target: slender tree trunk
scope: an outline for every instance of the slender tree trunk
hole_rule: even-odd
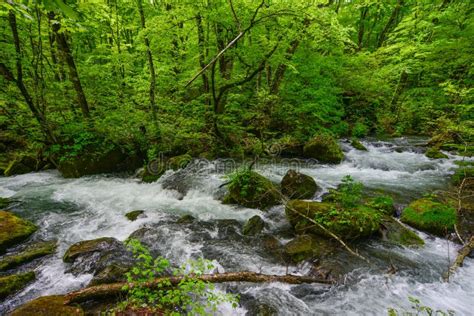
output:
[[[150,105],[152,112],[154,122],[157,124],[157,107],[155,99],[156,81],[156,75],[154,65],[153,58],[150,46],[150,42],[146,33],[144,36],[144,41],[146,48],[146,52],[149,69],[150,75],[150,82],[149,95]],[[140,16],[141,27],[143,31],[146,31],[146,26],[142,0],[137,0],[139,14]]]
[[[391,14],[388,21],[385,26],[381,32],[379,36],[377,47],[381,47],[385,41],[386,39],[387,34],[395,27],[396,23],[397,20],[400,14],[402,6],[404,5],[404,0],[397,0],[397,3]]]
[[[285,63],[281,63],[277,68],[274,75],[272,80],[271,83],[270,93],[273,94],[277,94],[284,77],[287,68],[287,64]],[[290,46],[287,50],[285,56],[286,61],[289,62],[292,58],[296,51],[300,43],[301,42],[298,39],[291,41]]]
[[[69,72],[69,76],[75,90],[77,98],[78,103],[81,109],[84,118],[89,119],[90,117],[90,113],[88,103],[83,89],[73,56],[69,46],[67,37],[65,32],[60,32],[61,25],[58,20],[54,12],[49,12],[50,20],[56,20],[52,26],[58,47],[58,49],[61,53],[62,57],[68,68]]]
[[[365,22],[369,9],[368,7],[363,7],[361,10],[360,18],[359,21],[358,40],[358,50],[361,50],[363,45],[363,41],[365,29]]]
[[[205,61],[206,56],[205,45],[204,30],[202,24],[202,18],[200,14],[199,13],[196,17],[197,28],[198,36],[199,58],[199,62],[201,69],[205,67],[206,66]],[[206,73],[204,71],[201,76],[202,76],[203,84],[203,89],[205,94],[208,95],[210,91],[209,86],[209,80]],[[206,105],[210,105],[209,95],[206,98]]]

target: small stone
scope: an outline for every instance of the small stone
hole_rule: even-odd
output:
[[[257,215],[255,215],[246,222],[243,227],[242,232],[244,235],[248,235],[253,236],[259,234],[263,229],[265,225],[265,223],[261,217]]]
[[[131,221],[135,221],[136,219],[146,217],[143,210],[136,210],[126,213],[125,216]]]

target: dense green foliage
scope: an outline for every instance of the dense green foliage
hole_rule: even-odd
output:
[[[247,0],[217,1],[123,1],[27,0],[0,3],[1,46],[0,55],[0,118],[2,151],[40,150],[57,161],[87,151],[118,146],[155,156],[159,152],[169,152],[170,156],[187,153],[193,156],[213,151],[213,156],[255,154],[263,152],[262,144],[280,139],[304,142],[321,132],[342,136],[362,137],[375,133],[380,135],[421,134],[439,134],[440,140],[458,143],[472,140],[473,106],[472,69],[474,25],[471,1],[455,0],[413,1],[389,0],[251,1]]]
[[[138,241],[134,239],[130,239],[127,244],[137,260],[136,265],[126,275],[128,283],[134,282],[138,285],[131,287],[127,285],[124,287],[128,294],[126,300],[120,304],[119,309],[131,312],[134,310],[160,314],[173,315],[180,315],[184,314],[197,315],[207,315],[213,314],[216,310],[219,303],[226,302],[231,302],[235,308],[237,304],[237,298],[233,295],[223,294],[215,290],[215,288],[213,284],[200,280],[195,277],[215,268],[211,262],[204,260],[190,261],[188,264],[176,269],[171,269],[170,263],[167,259],[160,257],[155,258],[150,254],[149,250]],[[146,287],[145,284],[163,276],[169,275],[171,270],[173,276],[185,276],[177,286],[171,286],[170,280],[166,280],[160,283],[154,288]]]

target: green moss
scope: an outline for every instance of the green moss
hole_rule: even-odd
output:
[[[55,241],[50,241],[46,242],[39,242],[29,246],[24,250],[19,253],[11,255],[6,256],[0,259],[0,271],[2,271],[13,268],[41,257],[51,254],[55,252],[57,246]]]
[[[309,199],[313,197],[318,188],[317,184],[313,178],[309,176],[295,171],[290,169],[285,175],[282,180],[281,184],[281,188],[282,194],[291,199]]]
[[[325,202],[312,202],[297,200],[292,200],[287,204],[285,212],[288,219],[298,232],[308,231],[323,236],[330,237],[324,230],[307,220],[305,216],[314,220],[333,233],[342,238],[350,240],[369,236],[379,230],[382,215],[380,211],[367,206],[361,205],[351,209],[342,209],[338,204]]]
[[[474,146],[470,145],[460,144],[451,143],[447,143],[442,145],[439,147],[443,150],[457,152],[455,153],[459,155],[462,156],[470,157],[474,156]]]
[[[4,198],[0,197],[0,209],[5,209],[9,207],[7,206],[9,206],[11,202],[10,199],[6,198]]]
[[[306,143],[303,149],[304,157],[316,159],[323,163],[339,163],[344,159],[344,155],[339,145],[336,140],[332,137],[326,134],[322,134],[315,137]]]
[[[36,159],[34,157],[27,155],[21,155],[17,157],[12,161],[11,161],[5,170],[4,173],[5,176],[9,176],[23,174],[31,172],[36,171],[37,163]]]
[[[448,233],[453,231],[456,220],[456,212],[453,207],[427,199],[420,199],[413,202],[406,208],[404,210],[401,217],[401,221],[420,230],[428,232],[440,236],[444,236]]]
[[[135,221],[138,217],[144,213],[144,211],[142,210],[137,210],[126,213],[125,216],[131,221]]]
[[[356,149],[359,150],[363,151],[367,151],[367,149],[359,140],[355,139],[354,138],[351,142],[351,146]]]
[[[38,298],[26,303],[15,310],[11,314],[11,316],[81,316],[85,314],[81,307],[75,306],[65,305],[66,297],[58,295],[52,296],[46,296]]]
[[[240,205],[251,208],[256,208],[265,209],[274,205],[280,204],[280,194],[278,188],[269,180],[254,171],[247,170],[243,170],[231,175],[231,180],[229,186],[229,193],[224,198],[222,202],[239,204]]]
[[[38,229],[33,223],[22,219],[9,212],[4,211],[0,211],[0,253],[4,252],[7,248],[15,245],[25,240]]]
[[[440,151],[439,148],[433,147],[431,148],[430,148],[425,152],[425,156],[432,159],[439,159],[448,158],[448,156]]]
[[[185,214],[187,215],[184,215],[177,220],[177,223],[181,224],[185,224],[192,223],[195,219],[195,217],[189,214]]]
[[[367,205],[384,213],[388,215],[394,215],[395,211],[395,207],[393,199],[389,196],[386,196],[382,195],[372,198],[371,198],[366,201],[366,205]]]
[[[454,185],[460,185],[463,181],[465,179],[470,179],[469,183],[470,182],[474,182],[473,177],[474,179],[474,166],[460,166],[451,177],[451,180]]]
[[[382,220],[382,234],[384,238],[389,242],[404,246],[420,246],[424,245],[424,241],[417,234],[411,230],[405,227],[390,216],[384,216]]]
[[[296,237],[287,243],[284,248],[285,253],[295,262],[298,262],[315,257],[321,257],[326,255],[334,251],[335,245],[330,241],[323,239],[318,238],[315,236],[307,234],[303,234]]]
[[[31,272],[22,273],[18,274],[4,276],[0,277],[0,299],[3,299],[10,295],[14,294],[22,289],[29,283],[35,279],[35,273],[31,271]]]
[[[256,235],[258,234],[264,229],[265,223],[261,217],[257,215],[255,215],[246,222],[243,227],[242,232],[245,235]]]

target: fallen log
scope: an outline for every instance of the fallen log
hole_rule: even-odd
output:
[[[447,272],[444,277],[445,280],[448,281],[450,276],[455,273],[458,268],[463,266],[464,259],[474,250],[474,236],[471,236],[470,240],[458,251],[458,254],[455,260]]]
[[[211,283],[238,282],[266,283],[271,282],[278,282],[290,284],[316,283],[323,284],[333,284],[333,281],[318,278],[310,276],[286,275],[269,275],[252,272],[227,272],[229,273],[206,274],[198,276],[194,276],[193,278]],[[172,277],[161,277],[149,282],[137,284],[124,282],[98,285],[89,287],[67,294],[65,304],[77,303],[95,299],[116,296],[124,292],[124,286],[131,288],[137,286],[149,288],[155,288],[164,282],[171,285],[177,285],[187,276],[174,276]]]

